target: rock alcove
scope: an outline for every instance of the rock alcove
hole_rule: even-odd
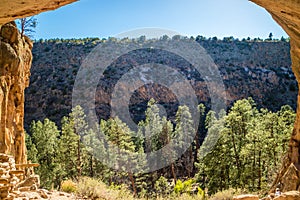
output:
[[[30,74],[30,69],[32,58],[31,50],[32,44],[29,39],[20,35],[13,22],[8,23],[18,18],[30,16],[46,11],[55,9],[65,5],[77,1],[75,0],[2,0],[0,6],[0,153],[10,154],[14,156],[17,164],[26,163],[26,157],[24,131],[23,125],[24,109],[24,90],[28,85],[28,81]],[[287,33],[291,39],[291,46],[292,68],[298,82],[300,82],[300,0],[252,0],[251,1],[264,8],[271,14],[274,19]],[[292,190],[300,190],[300,98],[298,94],[298,101],[297,116],[293,132],[290,139],[288,155],[282,166],[282,169],[274,183],[273,190],[280,182],[283,191]]]

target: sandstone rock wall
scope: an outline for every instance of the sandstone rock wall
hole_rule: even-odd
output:
[[[0,9],[0,25],[14,20],[18,18],[21,18],[30,16],[35,15],[39,13],[44,12],[49,10],[53,10],[60,7],[73,2],[78,1],[76,0],[1,0]]]
[[[31,54],[32,45],[31,41],[26,37],[21,37],[21,36],[14,22],[1,26],[0,32],[0,153],[4,153],[12,155],[15,157],[16,163],[26,163],[26,156],[25,137],[23,125],[24,117],[24,90],[29,84],[30,69],[32,60],[32,52]]]

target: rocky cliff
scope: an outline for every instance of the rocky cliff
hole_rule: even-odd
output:
[[[26,37],[22,37],[17,28],[15,23],[12,22],[2,26],[0,30],[0,125],[0,153],[10,154],[15,156],[16,163],[22,163],[26,162],[26,158],[25,137],[23,125],[24,117],[24,90],[29,84],[29,78],[32,59],[32,55],[31,51],[32,47],[32,42]]]
[[[40,1],[34,0],[1,0],[0,9],[0,25],[14,20],[20,18],[36,15],[36,14],[50,10],[53,10],[60,7],[73,2],[78,1],[76,0],[38,0]]]
[[[291,63],[289,51],[290,46],[288,41],[261,41],[247,40],[239,41],[233,39],[229,40],[205,39],[197,36],[196,40],[207,52],[213,58],[221,73],[227,94],[226,102],[228,107],[236,100],[252,96],[259,106],[278,111],[282,105],[289,104],[296,110],[297,83],[291,69]],[[77,73],[83,60],[93,48],[103,41],[96,38],[91,39],[71,40],[52,40],[35,42],[33,50],[33,61],[31,72],[30,87],[26,90],[25,113],[25,124],[27,128],[33,120],[42,120],[47,117],[59,124],[60,119],[71,111],[71,96]],[[105,72],[105,77],[99,84],[96,97],[96,106],[98,117],[107,119],[110,114],[110,98],[116,82],[134,66],[144,63],[160,63],[171,67],[181,73],[189,82],[196,92],[199,102],[205,103],[209,107],[210,101],[207,87],[203,78],[190,65],[171,53],[158,51],[140,50],[117,59]],[[136,122],[144,118],[144,112],[148,101],[152,96],[165,108],[168,115],[174,117],[177,109],[178,102],[172,91],[157,84],[146,84],[133,94],[130,101],[130,113]],[[138,76],[140,80],[144,80],[142,71]]]
[[[2,0],[0,6],[0,153],[7,153],[15,156],[16,163],[26,163],[25,139],[23,126],[24,114],[24,89],[28,86],[32,56],[31,52],[32,46],[32,42],[26,37],[21,37],[14,23],[7,23],[18,18],[26,17],[50,10],[52,10],[73,2],[77,0],[43,0],[39,1],[33,0]]]

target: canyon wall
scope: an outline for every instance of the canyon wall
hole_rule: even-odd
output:
[[[32,60],[32,55],[31,51],[32,47],[32,42],[25,36],[21,36],[14,22],[12,22],[1,26],[0,33],[0,126],[0,153],[10,154],[15,156],[16,163],[26,163],[26,153],[24,127],[24,90],[29,84],[30,69]]]
[[[279,110],[281,106],[287,104],[296,109],[298,89],[297,84],[291,68],[290,49],[289,41],[262,41],[256,42],[252,40],[233,41],[221,40],[206,40],[196,36],[196,42],[200,44],[214,60],[222,76],[227,96],[225,104],[229,107],[238,99],[252,97],[259,108],[263,107],[275,111]],[[71,112],[73,86],[79,69],[85,57],[98,45],[103,41],[97,38],[81,39],[36,41],[32,50],[33,58],[31,70],[30,86],[25,92],[25,129],[29,131],[29,126],[33,120],[41,120],[48,118],[60,125],[62,117]],[[107,70],[97,89],[95,106],[98,117],[102,119],[108,119],[110,115],[111,95],[117,82],[125,74],[131,71],[133,66],[143,65],[145,63],[158,63],[169,66],[180,72],[194,89],[199,102],[204,103],[209,110],[211,103],[207,86],[202,76],[186,62],[182,61],[178,56],[167,52],[139,50],[131,54],[127,54],[117,59]],[[172,91],[156,84],[148,84],[136,90],[130,99],[129,108],[131,116],[136,123],[144,119],[148,101],[151,97],[163,105],[170,119],[175,119],[178,103]],[[143,81],[146,69],[140,68],[141,72],[135,77]]]

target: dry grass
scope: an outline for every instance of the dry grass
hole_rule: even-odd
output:
[[[209,200],[232,200],[234,196],[244,193],[242,191],[238,189],[234,189],[230,188],[230,189],[218,192],[210,197]]]
[[[71,180],[65,180],[67,181],[63,181],[61,184],[61,190],[64,192],[71,193],[75,193],[77,192],[77,188],[76,183]]]
[[[111,200],[145,200],[145,198],[135,198],[132,193],[128,188],[120,186],[116,189],[109,187],[104,183],[95,179],[87,177],[82,177],[76,185],[76,190],[78,195],[85,197],[92,200],[102,199]],[[221,191],[215,194],[210,197],[204,199],[199,195],[193,195],[185,194],[177,195],[174,193],[166,197],[158,197],[152,199],[159,200],[174,200],[172,199],[181,200],[232,200],[233,196],[238,195],[243,193],[245,191],[233,189],[229,189],[227,190]],[[68,186],[73,182],[62,182],[67,186],[67,189],[72,187]]]
[[[82,177],[77,184],[77,189],[78,187],[77,193],[82,196],[86,197],[93,200],[99,199],[116,200],[126,199],[130,200],[134,198],[130,192],[126,188],[122,188],[119,190],[110,189],[106,184],[102,182],[91,178],[86,177]]]

